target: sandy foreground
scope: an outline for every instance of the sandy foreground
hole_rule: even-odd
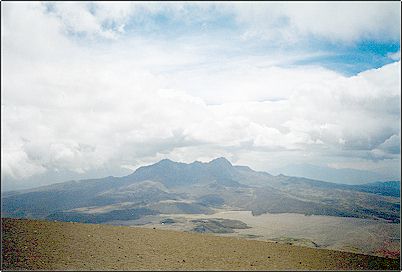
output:
[[[269,242],[244,239],[174,231],[133,227],[57,222],[2,218],[2,270],[159,270],[344,270],[372,269],[381,270],[400,270],[400,259],[390,259],[372,256],[330,250],[309,248]]]

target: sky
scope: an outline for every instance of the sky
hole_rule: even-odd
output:
[[[117,2],[1,2],[1,172],[2,190],[20,189],[69,180],[127,175],[140,166],[154,163],[164,158],[189,163],[196,160],[206,162],[217,157],[225,157],[236,165],[248,165],[255,170],[304,176],[342,183],[361,183],[379,180],[400,180],[401,113],[400,20],[400,2]]]

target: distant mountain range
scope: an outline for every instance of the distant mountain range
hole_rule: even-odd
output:
[[[301,213],[307,215],[326,215],[377,219],[392,222],[400,222],[400,181],[379,182],[360,185],[350,185],[333,183],[310,179],[282,175],[274,176],[264,172],[255,171],[246,166],[233,166],[226,158],[218,158],[207,163],[195,162],[189,164],[176,162],[166,159],[152,165],[141,167],[128,176],[64,182],[27,190],[7,192],[2,194],[2,216],[15,217],[41,218],[52,220],[100,223],[116,220],[134,220],[146,215],[180,213],[213,213],[215,208],[251,210],[254,215],[266,213]]]
[[[290,164],[284,167],[272,170],[276,173],[282,173],[286,175],[293,176],[298,176],[330,182],[348,184],[362,184],[370,182],[375,182],[381,180],[391,180],[385,176],[387,175],[380,174],[373,172],[365,170],[352,169],[346,168],[334,168],[326,166],[321,166],[304,163],[300,164]]]

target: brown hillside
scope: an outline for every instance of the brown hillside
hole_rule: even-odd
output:
[[[294,246],[274,243],[208,235],[153,229],[87,224],[52,222],[21,219],[10,219],[4,218],[2,222],[2,270],[18,270],[23,269],[36,270],[40,269],[55,270],[283,270],[325,270],[388,269],[399,270],[399,260],[343,252]]]

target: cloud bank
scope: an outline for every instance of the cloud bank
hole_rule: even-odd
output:
[[[399,25],[394,23],[401,16],[394,3],[314,4],[280,4],[269,3],[201,4],[111,3],[6,3],[2,9],[2,179],[17,183],[50,172],[69,171],[81,176],[108,168],[113,175],[125,174],[139,166],[167,157],[179,161],[207,160],[226,155],[233,163],[250,165],[256,169],[268,171],[297,163],[306,163],[374,171],[390,178],[400,178],[400,57],[393,54],[394,62],[377,69],[371,69],[352,76],[346,76],[318,65],[293,65],[294,61],[322,53],[309,51],[270,52],[260,55],[236,51],[236,45],[214,35],[176,35],[168,39],[135,33],[138,25],[154,30],[159,27],[161,14],[168,12],[170,17],[191,29],[191,24],[198,22],[207,26],[217,15],[231,14],[234,23],[238,24],[239,39],[276,39],[283,42],[313,36],[350,42],[366,38],[392,40],[399,39]],[[337,14],[335,20],[326,20],[332,13]],[[304,12],[297,12],[301,5]]]

